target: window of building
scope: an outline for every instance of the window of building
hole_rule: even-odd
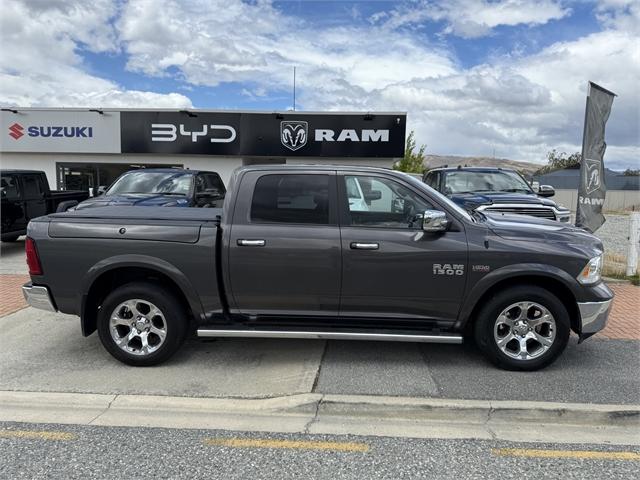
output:
[[[329,185],[330,177],[326,175],[273,175],[264,175],[258,179],[254,191],[251,208],[251,220],[255,222],[289,223],[302,224],[329,224]]]

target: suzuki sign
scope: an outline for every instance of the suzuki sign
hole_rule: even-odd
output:
[[[120,112],[105,112],[101,114],[96,112],[80,111],[26,110],[18,110],[16,114],[10,111],[2,111],[0,118],[0,150],[5,152],[86,153],[120,153]]]

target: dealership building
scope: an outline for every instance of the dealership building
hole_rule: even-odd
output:
[[[120,174],[130,169],[156,167],[176,167],[216,171],[227,183],[233,170],[240,166],[261,163],[283,163],[346,164],[391,167],[393,163],[404,155],[406,116],[405,112],[373,112],[353,113],[331,112],[268,112],[189,110],[71,109],[16,108],[2,108],[0,130],[0,168],[5,169],[27,169],[44,171],[52,189],[95,189],[107,186]]]

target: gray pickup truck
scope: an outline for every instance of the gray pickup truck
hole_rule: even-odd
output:
[[[377,340],[416,342],[461,343],[464,337],[473,337],[488,359],[504,369],[533,370],[549,365],[566,347],[571,329],[583,340],[605,327],[613,296],[600,277],[603,248],[598,238],[572,226],[538,218],[506,214],[468,213],[444,196],[409,175],[384,169],[342,166],[283,166],[245,166],[232,175],[223,209],[105,207],[55,214],[31,221],[25,248],[32,281],[22,287],[27,300],[33,307],[79,315],[84,336],[97,332],[104,346],[116,359],[135,366],[153,365],[170,358],[190,332],[202,337],[276,337]]]

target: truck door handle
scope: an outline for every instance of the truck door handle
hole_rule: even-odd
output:
[[[251,246],[256,247],[265,246],[266,243],[265,240],[259,239],[252,240],[246,239],[238,239],[237,242],[238,246]]]
[[[378,243],[367,243],[357,242],[353,242],[349,245],[351,249],[372,250],[376,250],[380,248]]]

